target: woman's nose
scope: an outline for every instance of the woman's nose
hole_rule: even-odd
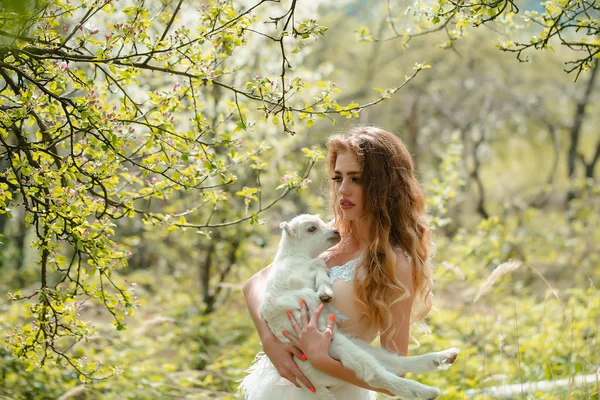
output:
[[[343,181],[340,186],[338,190],[338,193],[342,195],[350,194],[349,193],[349,187],[346,181]]]

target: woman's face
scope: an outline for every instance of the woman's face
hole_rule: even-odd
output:
[[[363,215],[364,211],[364,206],[363,197],[364,189],[362,181],[361,168],[359,161],[355,154],[350,151],[345,151],[338,153],[332,179],[334,182],[334,187],[337,197],[337,202],[342,211],[343,218],[350,221],[355,220]]]

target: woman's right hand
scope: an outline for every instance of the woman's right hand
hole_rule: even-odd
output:
[[[277,370],[281,377],[286,379],[299,388],[301,387],[297,380],[298,380],[313,392],[315,391],[314,387],[303,374],[294,360],[294,356],[302,360],[306,360],[306,356],[303,355],[300,349],[290,343],[283,343],[273,335],[273,336],[263,341],[263,349],[265,353],[269,358]]]

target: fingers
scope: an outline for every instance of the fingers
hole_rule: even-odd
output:
[[[282,335],[290,341],[294,346],[299,347],[299,343],[300,345],[298,338],[285,331],[281,331]]]
[[[292,354],[299,359],[300,359],[306,362],[307,358],[299,348],[293,345],[289,344],[287,346],[286,344],[286,349],[288,352]]]
[[[308,324],[307,310],[306,303],[303,301],[305,300],[300,300],[301,318],[302,327],[305,328]]]
[[[292,361],[293,362],[287,362],[282,365],[278,370],[281,376],[286,379],[299,388],[301,387],[298,380],[306,387],[313,392],[315,392],[315,388],[298,367],[296,363]],[[289,348],[289,350],[296,354],[296,351],[301,353],[299,349]]]
[[[294,380],[299,379],[302,384],[306,387],[313,392],[315,392],[315,388],[314,387],[311,383],[304,375],[298,367],[296,366],[297,367],[291,369],[294,374]]]
[[[324,304],[322,303],[320,303],[316,310],[312,314],[310,323],[312,326],[317,327],[318,323],[318,320],[321,313],[324,308]]]
[[[289,311],[288,310],[287,315],[290,321],[292,327],[295,333],[299,336],[301,332],[301,328],[298,325],[293,314]]]
[[[300,384],[298,384],[298,383],[295,376],[291,374],[291,371],[290,373],[286,373],[285,375],[280,374],[281,376],[289,381],[298,388],[301,388]]]
[[[327,322],[326,328],[325,332],[329,331],[329,332],[332,336],[335,328],[336,320],[335,314],[331,314]]]

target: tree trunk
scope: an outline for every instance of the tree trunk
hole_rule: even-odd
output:
[[[203,314],[209,314],[208,310],[212,309],[214,301],[214,296],[212,296],[210,289],[210,281],[212,265],[217,241],[219,240],[218,236],[212,238],[206,251],[205,261],[200,265],[200,281],[202,289],[203,295],[203,302],[205,306],[205,311],[204,309]]]
[[[586,164],[586,178],[594,179],[594,172],[595,166],[597,162],[600,158],[600,139],[597,144],[596,149],[594,156],[589,164]]]
[[[582,125],[585,119],[585,108],[589,101],[590,97],[599,68],[599,62],[595,62],[583,96],[578,103],[576,109],[572,125],[570,131],[570,145],[567,162],[569,182],[572,184],[575,178],[575,169],[577,157],[580,134]],[[570,188],[567,195],[567,204],[576,197],[576,193],[574,189]]]

